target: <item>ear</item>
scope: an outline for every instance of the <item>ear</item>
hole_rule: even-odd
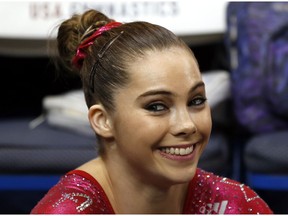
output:
[[[99,104],[95,104],[97,105],[94,105],[89,108],[89,112],[88,117],[91,125],[95,132],[99,135],[105,138],[110,138],[113,136],[111,124],[109,116],[107,112],[103,106]]]

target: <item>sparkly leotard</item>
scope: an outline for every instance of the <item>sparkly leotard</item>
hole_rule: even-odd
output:
[[[190,183],[183,211],[184,214],[272,214],[272,212],[265,202],[252,190],[246,186],[230,179],[224,178],[202,170],[201,169],[197,169],[196,175]],[[94,178],[84,171],[75,170],[68,173],[60,179],[60,180],[43,198],[34,208],[31,212],[33,214],[113,214],[115,213],[106,194],[99,183]]]

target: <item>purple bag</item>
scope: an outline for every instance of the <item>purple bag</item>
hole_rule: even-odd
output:
[[[232,95],[236,117],[240,124],[244,126],[249,131],[253,133],[260,133],[271,132],[277,130],[288,129],[288,2],[229,2],[227,9],[227,25],[226,44],[229,54],[231,70],[231,77]]]

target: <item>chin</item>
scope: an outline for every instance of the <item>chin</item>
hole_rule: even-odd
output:
[[[197,167],[194,165],[192,165],[194,166],[189,169],[190,170],[184,169],[180,171],[180,169],[178,172],[174,172],[170,177],[170,181],[174,183],[172,184],[181,184],[190,182],[194,177],[196,172]]]

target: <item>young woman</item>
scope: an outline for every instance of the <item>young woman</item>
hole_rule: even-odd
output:
[[[264,201],[248,187],[226,178],[222,178],[197,168],[198,161],[209,140],[212,125],[210,109],[206,101],[205,88],[197,62],[190,48],[171,32],[160,26],[145,22],[118,23],[95,10],[90,10],[81,15],[75,15],[61,24],[58,33],[58,49],[61,59],[68,69],[79,72],[83,83],[83,88],[89,112],[89,120],[99,140],[99,156],[65,175],[34,208],[31,213],[56,214],[90,213],[95,214],[116,213],[133,214],[166,213],[211,214],[272,213]]]

